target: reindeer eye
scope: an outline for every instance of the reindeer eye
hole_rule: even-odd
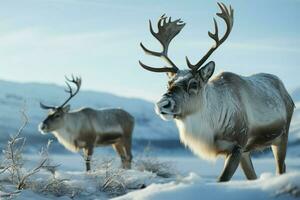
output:
[[[198,87],[198,83],[196,81],[192,81],[189,83],[188,90],[193,89],[195,89],[195,91]]]
[[[198,90],[198,82],[193,80],[194,81],[190,81],[188,86],[188,90],[187,90],[189,94],[192,94],[190,95],[195,94],[196,94]]]
[[[62,115],[59,114],[56,114],[55,113],[54,118],[58,118]]]

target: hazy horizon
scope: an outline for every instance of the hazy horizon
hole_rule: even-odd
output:
[[[139,45],[140,41],[151,50],[161,50],[159,44],[150,34],[148,24],[150,18],[154,25],[158,19],[164,12],[173,19],[180,18],[187,24],[181,32],[170,45],[169,55],[180,68],[186,68],[184,56],[188,56],[193,64],[197,62],[214,42],[207,35],[208,30],[213,31],[213,18],[219,10],[216,1],[201,1],[189,0],[182,2],[155,0],[142,2],[137,0],[126,1],[92,0],[48,0],[40,1],[36,0],[0,2],[0,79],[10,81],[44,83],[52,83],[63,86],[65,75],[80,75],[83,79],[83,89],[87,90],[107,92],[121,96],[136,97],[153,101],[159,97],[166,89],[167,76],[163,74],[152,73],[144,70],[138,65],[138,59],[149,65],[160,66],[166,64],[159,59],[144,54]],[[263,72],[275,74],[281,78],[290,92],[300,86],[298,79],[300,59],[300,29],[298,25],[300,1],[296,0],[261,1],[257,0],[251,1],[222,1],[227,5],[231,4],[235,11],[235,22],[232,33],[224,44],[208,59],[216,61],[216,73],[223,71],[229,71],[243,75],[250,75],[256,73]],[[223,21],[218,19],[220,31],[224,30]]]

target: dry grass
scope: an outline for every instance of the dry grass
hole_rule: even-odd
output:
[[[143,171],[148,171],[153,173],[160,177],[165,178],[169,178],[174,177],[177,173],[172,164],[168,162],[163,162],[154,157],[147,157],[143,158],[140,158],[136,163],[138,170]]]
[[[125,194],[127,190],[126,182],[124,178],[123,179],[124,170],[120,168],[116,168],[114,165],[115,161],[115,159],[111,158],[109,159],[104,159],[98,168],[99,170],[104,171],[104,176],[102,177],[101,178],[99,183],[100,187],[100,191],[104,192],[110,196],[119,196]]]
[[[155,174],[160,177],[165,178],[170,178],[176,176],[178,173],[174,166],[169,162],[160,161],[157,157],[151,155],[151,143],[149,143],[145,148],[143,153],[139,156],[138,157],[135,163],[139,171],[146,171],[151,172]]]

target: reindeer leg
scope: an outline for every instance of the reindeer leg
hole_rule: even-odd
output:
[[[91,159],[93,152],[93,148],[92,146],[88,146],[88,147],[83,148],[84,157],[86,164],[86,171],[90,171],[91,169],[91,164],[90,166]]]
[[[241,167],[248,180],[252,180],[257,179],[257,175],[256,174],[251,160],[250,153],[248,152],[244,153],[243,153],[241,157],[240,164]]]
[[[235,145],[231,153],[227,155],[225,162],[223,171],[222,171],[221,175],[218,179],[218,182],[222,182],[229,181],[233,175],[237,168],[240,162],[241,156],[242,155],[241,151],[241,147]]]
[[[130,138],[126,138],[124,142],[123,151],[124,149],[126,160],[125,158],[124,164],[126,169],[131,169],[132,153],[131,154],[132,143],[131,136]]]
[[[287,147],[288,135],[287,133],[283,133],[280,137],[277,143],[276,143],[271,146],[272,148],[273,153],[276,163],[276,174],[282,174],[286,172],[286,168],[285,161]]]
[[[122,164],[122,168],[126,168],[125,166],[126,154],[123,148],[124,147],[123,143],[119,142],[114,144],[113,143],[113,147],[119,156],[120,156]]]

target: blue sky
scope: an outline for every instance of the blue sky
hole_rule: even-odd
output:
[[[145,98],[151,100],[157,99],[166,89],[167,76],[163,74],[150,73],[140,68],[138,64],[139,59],[148,64],[160,66],[164,64],[161,60],[144,54],[138,43],[142,41],[149,49],[160,50],[160,45],[151,35],[148,28],[148,19],[154,22],[164,13],[174,18],[181,18],[187,23],[182,32],[171,42],[169,54],[173,61],[181,68],[186,68],[185,58],[187,54],[193,63],[198,61],[214,42],[207,35],[207,31],[213,28],[213,18],[218,10],[216,2],[211,0],[199,1],[186,0],[182,1],[160,0],[143,1],[139,0],[124,1],[100,0],[13,0],[7,1],[1,0],[0,5],[0,79],[28,82],[38,82],[64,84],[64,75],[73,74],[83,76],[83,89],[111,92],[120,95]],[[246,0],[222,1],[227,4],[231,4],[235,11],[235,23],[231,34],[228,39],[209,59],[216,61],[216,73],[223,71],[230,71],[244,75],[249,75],[260,72],[273,73],[280,77],[290,91],[300,86],[299,76],[300,72],[300,0]],[[218,25],[224,28],[221,19]]]

